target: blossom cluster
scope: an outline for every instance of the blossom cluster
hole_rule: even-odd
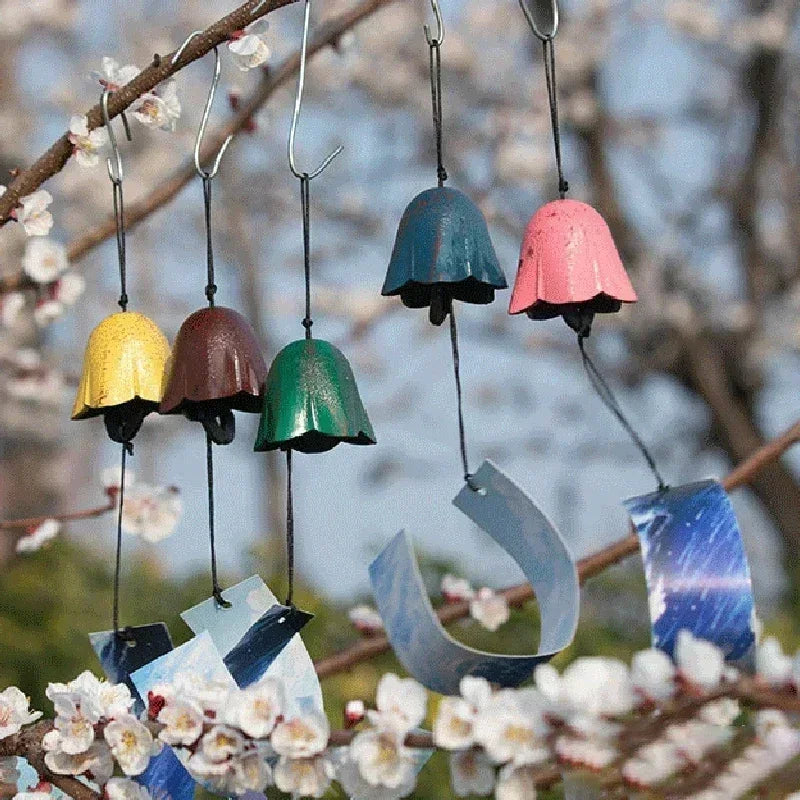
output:
[[[712,762],[716,768],[698,789],[681,794],[699,800],[727,800],[744,796],[800,755],[800,734],[795,717],[775,707],[796,698],[800,682],[800,657],[787,657],[772,638],[758,647],[756,679],[745,678],[725,662],[721,649],[682,630],[673,660],[654,648],[636,654],[630,666],[610,657],[579,658],[560,673],[549,664],[537,667],[533,685],[517,689],[498,689],[479,676],[462,678],[459,695],[441,698],[429,735],[419,729],[428,717],[428,692],[413,679],[385,674],[378,683],[374,709],[354,700],[346,708],[349,730],[332,734],[322,710],[297,712],[282,683],[268,675],[246,689],[184,673],[171,683],[154,686],[148,695],[145,717],[136,718],[129,690],[84,673],[69,684],[50,684],[47,693],[55,708],[54,726],[43,738],[46,765],[55,775],[80,775],[104,787],[109,800],[148,800],[147,792],[134,781],[162,746],[172,747],[196,781],[217,794],[238,795],[272,786],[295,797],[322,797],[335,779],[354,800],[394,800],[410,795],[430,747],[449,752],[452,789],[456,796],[493,796],[500,800],[532,800],[539,779],[551,775],[553,765],[603,773],[605,785],[620,790],[657,792]],[[0,739],[12,736],[41,716],[13,686],[0,694]],[[13,766],[0,762],[3,783],[15,780]],[[734,737],[743,737],[742,744],[732,748]],[[45,800],[20,796],[16,800]]]

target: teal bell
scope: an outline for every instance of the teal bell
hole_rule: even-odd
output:
[[[507,283],[490,238],[486,222],[481,212],[465,194],[453,188],[441,186],[426,190],[415,197],[407,207],[401,219],[382,292],[386,296],[399,295],[404,305],[410,308],[430,307],[430,321],[439,326],[448,315],[453,300],[476,304],[487,304],[493,302],[496,289],[507,289]]]

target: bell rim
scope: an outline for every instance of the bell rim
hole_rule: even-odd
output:
[[[152,407],[147,413],[159,412],[160,400],[152,400],[136,395],[134,397],[123,402],[100,406],[93,406],[83,403],[83,408],[77,412],[73,412],[70,418],[72,422],[102,416],[107,412],[121,407],[130,403],[138,402]]]
[[[162,400],[158,405],[158,413],[162,415],[185,415],[186,411],[194,407],[216,404],[232,411],[239,411],[243,413],[249,413],[260,414],[262,410],[263,385],[257,394],[244,390],[240,390],[236,393],[219,397],[211,397],[195,399],[184,396],[174,403]]]
[[[343,436],[326,433],[313,429],[296,436],[281,440],[269,440],[262,442],[258,438],[254,446],[254,452],[273,452],[277,450],[301,452],[307,454],[315,454],[328,452],[340,444],[347,444],[359,446],[377,445],[377,440],[361,429],[355,436]]]
[[[553,303],[543,300],[538,300],[523,308],[513,310],[509,309],[508,314],[514,316],[525,314],[531,319],[544,321],[562,316],[566,313],[582,310],[589,311],[596,314],[601,313],[618,313],[623,305],[632,304],[637,300],[627,300],[616,298],[602,291],[585,300],[578,300],[561,303]]]

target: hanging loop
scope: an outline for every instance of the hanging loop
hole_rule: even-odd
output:
[[[551,41],[557,33],[559,22],[559,12],[557,0],[519,0],[520,6],[527,21],[535,36],[543,42]]]
[[[229,135],[223,143],[215,157],[210,170],[205,170],[202,166],[200,160],[200,150],[207,127],[211,109],[220,78],[221,68],[221,61],[218,48],[214,46],[215,65],[212,81],[207,98],[200,126],[195,140],[194,153],[195,168],[199,176],[204,179],[211,179],[215,177],[218,171],[221,160],[233,137],[233,134]],[[197,30],[190,34],[175,53],[172,60],[173,65],[177,62],[192,39],[204,32]]]
[[[111,158],[107,158],[107,169],[110,180],[116,185],[121,185],[124,177],[121,155],[118,146],[117,140],[110,120],[110,116],[108,108],[108,99],[112,92],[106,87],[101,96],[101,107],[104,126],[106,127],[115,164],[113,163]],[[122,119],[127,141],[131,141],[132,137],[128,121],[124,113],[119,114]]]
[[[445,35],[445,30],[443,18],[439,5],[438,0],[431,0],[431,5],[435,16],[437,27],[437,35],[434,39],[431,35],[430,26],[426,23],[423,27],[428,45],[432,47],[439,47],[443,42]]]
[[[290,169],[294,176],[300,179],[306,177],[309,181],[322,173],[329,165],[344,149],[341,145],[328,155],[314,171],[306,172],[298,169],[294,154],[296,132],[301,109],[305,82],[305,74],[308,36],[310,21],[310,0],[305,0],[305,5],[303,31],[300,55],[300,65],[293,113],[288,142],[288,157]]]

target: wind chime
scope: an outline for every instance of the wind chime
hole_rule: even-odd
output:
[[[558,178],[559,199],[545,204],[531,218],[522,241],[518,270],[509,307],[510,315],[525,313],[533,320],[545,320],[560,316],[577,335],[577,341],[586,373],[597,394],[626,430],[656,478],[659,491],[666,487],[651,453],[625,416],[609,386],[585,349],[585,340],[590,335],[595,314],[619,312],[623,303],[634,303],[637,298],[623,265],[607,224],[599,213],[588,204],[567,198],[569,187],[563,171],[556,74],[555,39],[559,22],[557,0],[519,0],[523,12],[535,36],[542,42],[544,67]]]
[[[374,432],[362,403],[351,367],[342,352],[328,341],[313,338],[311,309],[310,182],[324,171],[344,148],[338,147],[311,173],[298,170],[294,152],[296,132],[301,109],[305,78],[307,44],[310,21],[310,0],[305,0],[300,66],[295,100],[288,142],[288,158],[290,170],[300,183],[304,259],[305,315],[302,321],[306,337],[289,344],[278,353],[270,367],[265,386],[261,418],[254,450],[259,451],[283,450],[286,455],[286,532],[288,588],[286,605],[293,606],[294,570],[294,522],[292,488],[292,451],[310,454],[328,451],[340,443],[371,445],[376,443]]]
[[[216,284],[215,280],[211,214],[212,182],[218,171],[221,159],[232,137],[227,138],[214,159],[211,169],[205,170],[200,163],[200,149],[220,75],[220,59],[218,51],[214,48],[215,62],[214,73],[194,149],[195,169],[202,181],[205,219],[207,281],[204,292],[209,305],[193,313],[183,322],[177,335],[168,368],[163,397],[159,407],[160,414],[183,414],[187,419],[201,423],[205,431],[208,499],[208,518],[213,596],[219,605],[227,608],[229,604],[223,599],[217,576],[215,536],[213,446],[230,444],[235,436],[234,411],[259,413],[261,404],[261,392],[267,371],[256,336],[247,320],[235,310],[215,305]],[[173,63],[177,61],[192,38],[201,32],[193,32],[174,55]]]
[[[121,444],[121,464],[118,497],[115,567],[113,593],[113,630],[116,637],[126,637],[119,627],[119,599],[122,534],[122,516],[127,455],[133,455],[133,440],[147,415],[157,410],[162,394],[164,370],[169,354],[169,343],[154,321],[139,313],[129,311],[126,278],[126,245],[124,221],[123,182],[124,175],[121,157],[107,107],[110,91],[106,88],[101,97],[102,116],[109,136],[113,158],[107,159],[107,169],[112,188],[120,285],[119,305],[122,310],[107,317],[97,325],[90,335],[85,352],[82,374],[72,413],[73,421],[102,415],[107,434],[111,440]],[[130,141],[130,133],[126,118],[122,115],[126,136]]]
[[[475,488],[469,468],[463,416],[457,328],[453,300],[474,304],[487,304],[493,302],[496,290],[508,287],[490,238],[486,222],[480,210],[464,193],[444,185],[448,177],[443,161],[442,124],[441,49],[445,31],[438,0],[430,0],[438,28],[434,38],[427,24],[423,27],[429,50],[432,109],[436,148],[438,185],[419,194],[409,203],[401,219],[382,291],[383,296],[398,295],[405,306],[411,308],[429,308],[429,322],[439,327],[449,315],[451,346],[456,389],[460,450],[465,482]]]

